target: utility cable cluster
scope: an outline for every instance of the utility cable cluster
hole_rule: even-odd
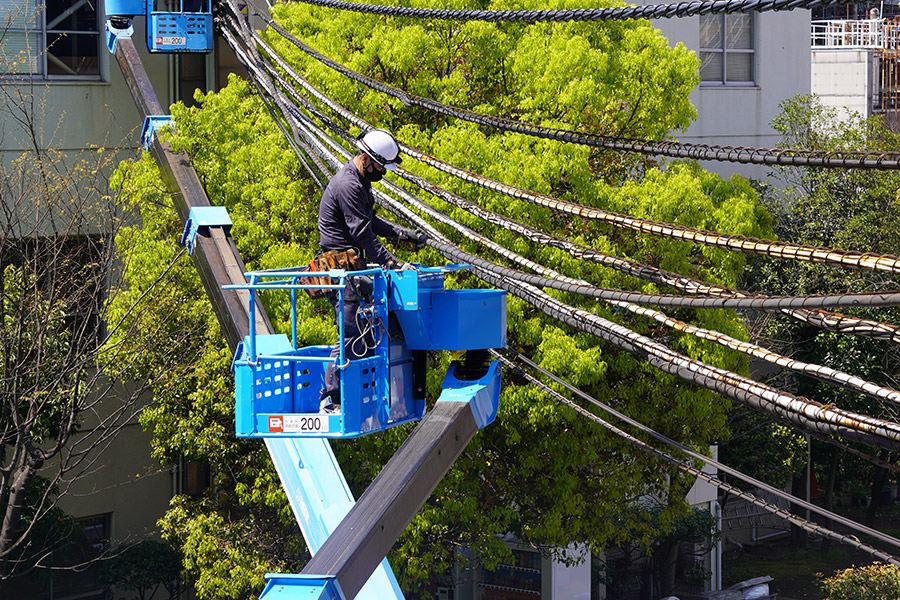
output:
[[[410,152],[411,156],[463,180],[506,195],[552,209],[558,212],[604,222],[613,226],[694,243],[749,253],[857,269],[900,273],[900,256],[855,252],[751,238],[656,222],[577,204],[528,191],[483,177],[458,168],[454,168],[420,152]],[[314,50],[268,18],[272,28],[299,48],[346,76],[386,93],[395,89],[342,66]],[[579,144],[579,136],[586,135],[569,132],[553,134],[554,130],[471,112],[476,116],[480,124],[522,133],[544,131],[545,135],[536,135]],[[449,112],[449,106],[398,91],[396,96],[405,104],[422,106],[440,112]],[[470,111],[454,108],[455,116],[461,118]]]
[[[502,217],[438,188],[424,178],[403,170],[400,174],[409,181],[449,202],[461,207],[489,222],[516,232],[533,241],[565,250],[575,257],[584,260],[589,260],[645,280],[655,282],[690,294],[720,296],[752,297],[750,294],[699,281],[589,249]],[[829,312],[819,309],[815,310],[782,308],[776,309],[794,318],[827,330],[893,341],[900,342],[900,327],[893,325]],[[369,125],[321,92],[304,78],[289,64],[269,47],[255,31],[250,31],[253,39],[283,71],[287,73],[310,94],[356,127],[365,128]],[[274,69],[267,66],[268,72],[274,77],[311,113],[336,134],[352,143],[352,138],[311,103],[306,97],[299,93]],[[446,172],[452,172],[457,168],[425,154],[415,148],[401,143],[404,152]],[[518,190],[523,194],[531,194],[525,190]]]
[[[526,371],[517,361],[523,363],[577,395],[649,436],[670,446],[692,458],[781,499],[787,500],[802,508],[885,543],[900,547],[900,540],[846,518],[798,498],[703,455],[649,428],[579,390],[546,370],[516,351],[507,351],[513,358],[497,352],[492,352],[503,364],[553,398],[646,452],[724,491],[759,507],[811,533],[854,547],[891,564],[900,566],[900,559],[862,542],[854,535],[841,534],[798,516],[778,506],[765,501],[737,487],[721,481],[718,477],[660,450],[615,426],[569,399]]]
[[[504,248],[487,238],[460,225],[398,186],[384,181],[389,190],[428,215],[507,258],[541,274],[531,275],[501,266],[461,250],[424,219],[388,194],[375,190],[379,203],[409,222],[426,230],[432,238],[427,242],[451,261],[472,263],[475,274],[492,285],[506,289],[561,322],[594,335],[643,358],[660,369],[766,412],[805,430],[827,435],[835,435],[889,449],[900,449],[900,425],[828,406],[782,392],[732,373],[675,353],[662,344],[594,314],[565,304],[538,289],[534,285],[580,292],[609,301],[694,335],[705,336],[744,352],[769,354],[778,363],[890,401],[897,401],[897,392],[827,368],[776,356],[763,349],[667,317],[661,313],[637,306],[635,302],[676,306],[696,306],[676,303],[675,299],[725,302],[718,306],[748,306],[806,312],[808,297],[793,304],[782,299],[743,297],[726,288],[703,292],[722,294],[723,298],[696,298],[630,293],[596,288],[585,282],[568,278]],[[347,151],[333,140],[287,98],[278,85],[285,89],[311,114],[345,140],[352,140],[352,136],[340,128],[293,88],[262,56],[256,46],[261,47],[310,94],[321,100],[308,83],[283,65],[274,52],[237,17],[220,20],[227,30],[226,39],[248,69],[258,89],[273,100],[292,129],[295,149],[319,155],[313,162],[326,178],[348,157]],[[782,517],[808,530],[845,543],[860,544],[855,538],[831,532],[775,507]],[[834,315],[836,320],[848,319],[855,326],[881,328],[893,335],[895,326]],[[421,178],[402,172],[425,189],[446,200],[453,196]],[[852,305],[856,302],[846,300],[847,294],[840,297],[816,297],[821,306]],[[897,305],[890,292],[876,299],[870,295],[852,295],[858,301],[864,296],[875,305]],[[356,127],[366,125],[355,115],[351,121]],[[830,319],[830,313],[819,313],[823,321]],[[887,561],[896,560],[889,555],[876,555]],[[665,277],[664,272],[655,272],[652,277]],[[640,272],[639,264],[626,266]]]
[[[404,105],[421,107],[439,114],[500,130],[621,152],[630,152],[674,158],[769,165],[890,170],[900,169],[900,152],[854,152],[787,149],[771,149],[692,144],[664,141],[645,140],[552,128],[480,113],[449,105],[404,91],[359,73],[318,52],[265,15],[257,12],[277,32],[305,53],[345,76],[370,88],[400,100]]]
[[[831,418],[831,425],[826,427],[826,429],[831,426],[838,426],[843,421],[851,423],[854,425],[865,422],[868,418],[857,415],[830,414],[830,409],[827,407],[822,407],[818,407],[825,410],[816,411],[814,408],[812,413],[815,413],[816,419],[808,422],[813,422],[817,419],[820,421],[827,421]],[[480,263],[484,265],[490,265],[490,267],[495,273],[499,272],[504,279],[508,279],[510,276],[527,280],[532,277],[540,277],[538,276],[530,276],[526,274],[493,264],[471,255],[467,255],[460,261],[469,262],[477,265]],[[722,374],[705,374],[705,377],[688,376],[686,377],[682,372],[681,377],[689,379],[713,389],[715,389],[722,386]],[[864,436],[866,440],[875,440],[877,446],[886,443],[893,443],[893,441],[889,442],[885,442],[885,440],[880,440],[873,438],[869,435],[874,431],[886,432],[894,428],[893,424],[876,420],[868,423],[870,426],[874,426],[874,429],[869,430]],[[663,360],[667,359],[671,360],[673,353],[667,349],[659,355],[655,358]],[[564,285],[583,287],[587,288],[591,288],[591,286],[583,285],[577,283],[571,281],[563,281]],[[413,215],[402,215],[413,223],[413,219],[418,220],[417,224],[420,224],[421,219]],[[450,253],[457,252],[462,252],[453,245],[452,249],[449,248],[444,250],[445,256],[449,251]],[[533,269],[536,268],[540,269],[540,266],[536,265],[533,263],[526,263],[526,266]],[[782,396],[781,401],[786,402],[786,406],[791,407],[792,400],[783,398]],[[412,199],[412,197],[398,188],[397,191],[402,195],[407,197],[407,199]],[[424,203],[415,199],[412,200],[421,208],[425,207]],[[502,249],[497,248],[497,245],[487,240],[486,240],[488,244],[493,244],[495,250],[499,250],[502,254]],[[431,216],[439,218],[441,217],[431,208]],[[806,404],[804,404],[809,402],[804,399],[800,401],[800,406],[810,406]],[[882,391],[881,394],[887,396],[891,396],[891,391]],[[508,250],[505,254],[508,258],[512,258],[516,260]],[[590,315],[590,318],[600,319],[590,313],[583,313],[586,315]],[[805,423],[809,421],[801,418],[798,423]],[[576,309],[563,305],[566,309],[570,309],[569,312]],[[530,286],[526,286],[541,294],[544,294]],[[652,342],[653,341],[644,337],[642,341]],[[798,410],[796,405],[788,410]],[[893,437],[893,434],[888,433],[886,437],[889,438]],[[392,201],[389,197],[386,201],[389,205]],[[601,321],[606,324],[611,324],[611,322],[604,320]],[[343,137],[349,137],[349,134],[345,132]],[[734,377],[740,377],[731,373],[726,375],[729,376],[734,375]],[[849,379],[845,378],[844,384],[848,383]],[[454,260],[461,260],[457,256]],[[583,330],[584,328],[584,323],[581,323]],[[500,285],[500,287],[507,287],[509,286]],[[634,352],[634,346],[630,349]],[[523,263],[520,258],[518,262]],[[685,357],[678,357],[681,359],[685,359]],[[679,370],[675,369],[677,375]],[[747,383],[745,380],[744,384],[746,387]],[[849,417],[849,420],[846,420],[845,417]],[[472,237],[471,232],[468,237]],[[540,279],[550,279],[545,277]],[[886,428],[881,426],[886,424]],[[627,330],[630,334],[634,333]],[[734,394],[725,394],[729,396]],[[590,326],[587,330],[591,330]],[[673,369],[669,369],[671,373]],[[756,396],[760,396],[759,394],[755,394]],[[774,413],[778,411],[770,411]],[[558,281],[555,278],[553,281]],[[703,366],[708,367],[708,364]],[[279,92],[272,92],[276,94]],[[339,165],[335,165],[336,168]],[[545,297],[549,299],[549,296]],[[758,405],[762,407],[762,404]],[[581,319],[583,322],[584,318]],[[621,343],[617,345],[621,345]]]
[[[541,22],[577,22],[690,17],[707,14],[777,11],[843,5],[850,0],[727,0],[680,2],[654,5],[621,7],[543,10],[485,10],[431,9],[377,5],[348,2],[341,0],[295,0],[303,3],[323,7],[383,16],[459,21],[512,22],[534,23]]]

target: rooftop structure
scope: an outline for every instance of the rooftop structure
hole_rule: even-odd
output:
[[[883,115],[888,125],[896,131],[900,126],[900,43],[900,19],[881,19],[876,9],[871,10],[867,19],[842,19],[816,20],[811,22],[811,48],[812,58],[811,91],[819,96],[825,105],[835,107],[846,115],[854,112],[866,117],[876,114]]]

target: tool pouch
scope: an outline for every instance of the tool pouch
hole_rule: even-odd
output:
[[[364,261],[357,254],[355,248],[342,251],[338,251],[334,250],[325,252],[317,256],[310,261],[308,270],[314,272],[328,271],[332,269],[342,269],[348,271],[357,271],[365,268]],[[329,285],[333,283],[332,277],[324,276],[307,278],[309,284],[320,285]],[[317,289],[306,289],[308,295],[314,299],[324,297],[327,290]]]

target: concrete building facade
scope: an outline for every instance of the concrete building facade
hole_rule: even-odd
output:
[[[780,141],[780,135],[769,125],[779,113],[779,104],[793,96],[810,93],[810,68],[808,38],[810,15],[808,10],[659,19],[652,22],[672,44],[681,42],[701,58],[701,83],[690,96],[699,116],[684,133],[676,133],[675,138],[684,143],[772,148]],[[701,164],[704,169],[726,176],[738,173],[752,179],[764,180],[769,167],[704,160]],[[642,4],[655,4],[648,0]]]

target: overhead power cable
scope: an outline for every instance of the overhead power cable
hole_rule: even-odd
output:
[[[769,413],[802,428],[855,440],[879,447],[894,449],[900,448],[900,441],[897,437],[897,424],[827,406],[806,398],[794,396],[738,375],[676,353],[660,343],[592,313],[570,306],[548,295],[530,284],[512,280],[500,274],[497,265],[465,252],[450,244],[436,240],[429,240],[429,245],[436,248],[451,261],[471,264],[477,276],[494,286],[504,289],[526,301],[557,321],[600,338],[647,361],[656,368],[759,410]]]
[[[602,8],[559,9],[555,10],[485,10],[433,9],[376,5],[348,2],[340,0],[294,0],[303,3],[328,8],[385,16],[440,20],[535,23],[540,22],[572,22],[675,18],[710,14],[778,11],[842,5],[847,4],[850,0],[724,0],[701,2],[680,2],[654,5]]]
[[[768,510],[807,530],[840,542],[849,544],[862,550],[869,552],[878,557],[888,561],[897,560],[892,557],[860,542],[854,536],[844,536],[819,526],[770,504],[766,503],[739,489],[729,486],[694,468],[672,457],[656,451],[654,453],[694,475],[707,480],[713,484]],[[594,420],[598,420],[598,417],[594,416],[576,406],[572,407],[581,411]],[[340,149],[338,145],[331,143],[333,149]],[[630,438],[634,443],[643,444],[638,440]]]
[[[836,533],[794,515],[776,506],[766,503],[739,489],[714,479],[711,483],[736,495],[751,501],[757,505],[763,506],[777,515],[794,523],[808,531],[845,543],[870,553],[884,560],[894,560],[891,556],[860,542],[857,538]],[[834,516],[843,521],[848,521],[845,524],[863,533],[871,533],[883,541],[890,543],[897,543],[897,541],[874,530],[870,531],[865,527],[822,510],[817,507],[812,507],[827,516]],[[670,462],[675,461],[681,469],[687,467],[688,472],[697,475],[691,467],[676,459],[669,457]],[[702,474],[698,477],[709,479],[707,475]],[[743,478],[753,483],[755,481],[747,477]],[[734,474],[741,475],[738,471],[730,470]],[[793,498],[785,493],[784,497]],[[632,442],[635,438],[629,438]]]
[[[524,190],[485,178],[439,161],[423,153],[409,151],[410,156],[471,183],[498,192],[562,212],[604,222],[614,226],[665,237],[743,252],[843,267],[900,273],[900,256],[855,252],[744,237],[739,235],[725,234],[687,227],[656,222],[568,202]],[[364,80],[380,91],[389,87],[348,69],[320,54],[279,26],[275,21],[266,18],[273,29],[303,50],[329,66],[358,81]],[[397,97],[406,104],[417,104],[412,95],[401,93]],[[504,121],[487,115],[479,115],[479,119]],[[573,142],[569,132],[559,140]],[[437,102],[419,98],[429,106]],[[412,150],[401,144],[404,152]],[[518,123],[516,131],[524,133]],[[481,124],[497,126],[486,121]]]
[[[492,223],[497,224],[537,242],[563,249],[575,257],[584,260],[589,260],[645,280],[652,281],[689,293],[722,296],[752,297],[748,293],[704,282],[596,251],[508,219],[443,190],[419,176],[404,170],[400,175],[432,193],[471,212]],[[822,310],[792,309],[778,309],[783,313],[799,320],[827,330],[885,340],[900,342],[900,327],[890,324],[838,314]],[[251,31],[251,36],[279,66],[309,93],[356,127],[365,128],[370,127],[367,123],[325,95],[298,73],[255,32]],[[270,74],[278,79],[285,88],[326,126],[349,141],[351,137],[300,94],[272,68],[267,65]],[[414,148],[402,145],[407,153],[422,153]]]
[[[653,320],[675,330],[716,343],[722,346],[755,358],[814,377],[824,382],[838,385],[854,391],[863,393],[877,399],[900,405],[900,392],[872,383],[861,378],[826,366],[799,361],[783,356],[754,344],[736,339],[722,333],[699,327],[671,317],[657,310],[645,308],[631,302],[609,301],[613,305]],[[415,204],[433,218],[451,227],[465,236],[508,259],[536,272],[543,276],[566,284],[593,287],[587,282],[570,278],[510,250],[448,217],[420,199],[415,199]],[[439,192],[450,193],[430,184],[424,188],[435,193]],[[408,172],[398,167],[394,172],[405,178]]]
[[[849,545],[887,562],[900,566],[900,559],[862,542],[855,535],[840,534],[765,501],[710,474],[670,455],[633,436],[580,406],[527,372],[507,357],[497,352],[493,352],[494,356],[529,382],[557,400],[646,452],[686,472],[771,513],[811,533]],[[676,448],[691,457],[767,492],[830,519],[855,531],[872,537],[882,542],[900,547],[900,540],[812,504],[744,474],[666,437],[591,397],[540,367],[519,353],[512,351],[516,357],[581,397],[654,438]]]
[[[516,233],[534,242],[560,249],[581,260],[591,261],[647,281],[651,281],[689,294],[722,297],[733,297],[752,298],[754,294],[718,285],[708,283],[591,249],[508,218],[441,188],[423,177],[401,168],[396,173],[407,180],[447,202],[464,210],[490,223]],[[894,325],[822,311],[812,311],[804,309],[779,309],[782,313],[808,323],[842,333],[853,333],[871,338],[900,342],[900,328]]]
[[[636,304],[649,304],[661,306],[674,306],[698,308],[725,308],[766,310],[788,308],[819,308],[831,306],[889,306],[900,305],[900,292],[873,292],[867,293],[785,297],[755,297],[747,298],[725,297],[690,297],[656,294],[648,294],[600,288],[536,275],[532,275],[511,269],[505,269],[504,275],[535,285],[610,301],[632,302]]]
[[[767,165],[893,170],[900,169],[900,152],[856,152],[789,149],[771,149],[691,144],[667,141],[654,141],[574,131],[537,125],[516,120],[484,114],[449,105],[404,91],[359,73],[327,57],[287,31],[266,15],[258,13],[277,32],[307,54],[345,76],[370,88],[400,100],[405,106],[417,106],[434,112],[480,125],[539,138],[548,139],[617,151],[662,156],[683,159],[704,160]]]
[[[374,189],[379,202],[409,222],[426,228],[433,237],[428,243],[452,260],[473,263],[475,273],[489,283],[507,289],[524,298],[552,317],[614,343],[621,348],[648,359],[655,366],[760,409],[769,411],[788,421],[813,430],[890,448],[900,447],[900,431],[895,424],[823,406],[808,400],[791,396],[731,373],[674,353],[663,345],[590,313],[570,307],[550,297],[531,286],[497,276],[492,270],[498,266],[463,252],[445,240],[443,236],[425,221],[379,190]],[[408,198],[409,194],[386,180],[392,190]],[[350,153],[332,142],[332,147],[346,158]],[[329,160],[336,163],[338,158],[331,156]],[[327,138],[322,131],[315,134]]]

